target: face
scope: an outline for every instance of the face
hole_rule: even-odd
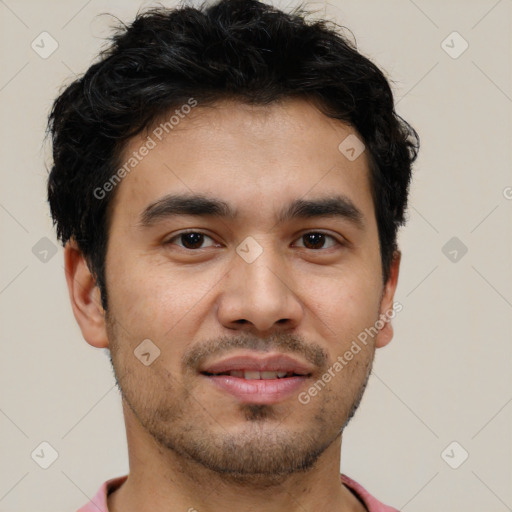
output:
[[[197,106],[160,141],[150,132],[131,140],[125,151],[126,160],[146,143],[148,133],[157,144],[120,183],[112,208],[106,264],[108,307],[106,327],[116,377],[131,416],[164,448],[216,471],[242,476],[287,474],[310,467],[337,438],[358,405],[370,371],[375,348],[390,341],[389,324],[363,345],[350,361],[344,356],[362,331],[374,325],[382,312],[391,307],[397,272],[383,288],[377,225],[370,190],[368,160],[364,152],[352,162],[337,147],[348,135],[357,135],[353,128],[326,117],[304,100],[290,100],[262,108],[227,101],[208,108]],[[342,370],[335,363],[343,359]]]

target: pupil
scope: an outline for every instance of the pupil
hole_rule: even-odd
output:
[[[201,246],[203,241],[203,234],[199,233],[186,233],[181,235],[183,245],[187,248],[197,248]],[[305,246],[308,248],[318,248],[322,246],[325,240],[325,235],[322,233],[312,233],[310,234],[304,235]]]
[[[316,245],[318,244],[323,245],[325,235],[321,233],[314,233],[312,234],[308,234],[304,236],[304,240],[313,240],[313,244],[309,244],[309,242],[305,243],[305,247],[312,248],[307,246],[312,245]]]
[[[181,235],[183,245],[187,248],[195,248],[200,247],[203,241],[203,235],[200,233],[186,233]],[[190,245],[195,246],[193,247],[189,247]]]

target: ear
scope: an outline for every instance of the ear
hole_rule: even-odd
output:
[[[65,269],[66,279],[71,303],[74,315],[83,335],[84,339],[91,345],[98,348],[108,348],[108,340],[105,322],[105,312],[101,304],[101,300],[100,291],[83,255],[79,249],[75,241],[71,240],[66,245],[64,249]]]
[[[396,310],[393,306],[393,300],[398,281],[399,269],[401,257],[400,251],[395,251],[392,260],[390,267],[390,272],[388,280],[384,287],[380,307],[380,318],[385,324],[376,336],[375,348],[380,348],[386,346],[391,340],[393,336],[393,329],[390,316],[392,313],[393,317]]]

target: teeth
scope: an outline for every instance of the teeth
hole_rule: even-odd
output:
[[[251,371],[233,370],[229,372],[229,375],[234,377],[243,378],[247,380],[263,380],[280,378],[289,377],[293,376],[293,372],[269,371],[261,371],[263,372],[255,371]]]

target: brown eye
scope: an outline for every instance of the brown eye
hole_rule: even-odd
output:
[[[192,250],[196,249],[200,249],[206,238],[207,239],[214,240],[210,237],[200,232],[191,231],[189,232],[183,232],[175,236],[168,241],[167,244],[172,244],[176,239],[182,243],[177,243],[177,245],[186,249]]]
[[[304,234],[299,239],[304,241],[304,248],[315,250],[329,248],[339,243],[334,237],[321,232],[312,232]],[[331,239],[336,243],[329,246],[330,247],[325,247],[326,239]]]

